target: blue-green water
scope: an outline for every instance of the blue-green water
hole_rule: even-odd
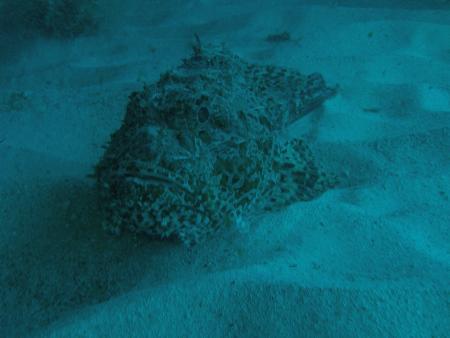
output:
[[[247,1],[90,1],[2,0],[0,8],[0,337],[450,337],[450,1]],[[296,200],[274,211],[259,213],[249,221],[230,222],[230,210],[217,213],[228,226],[191,247],[182,244],[176,235],[164,240],[135,231],[138,223],[145,228],[149,223],[126,221],[120,235],[104,231],[105,216],[94,169],[104,155],[111,135],[123,125],[131,94],[157,82],[162,74],[177,67],[195,51],[197,35],[203,44],[222,45],[247,63],[307,74],[320,73],[330,88],[337,84],[338,91],[275,134],[282,140],[303,139],[310,149],[316,163],[339,182],[307,201]],[[168,178],[127,173],[125,179],[106,192],[124,197],[120,184],[167,185]],[[290,86],[273,95],[279,106],[300,108],[307,94]],[[248,107],[246,92],[238,90],[220,100],[210,96],[220,113],[231,107]],[[198,163],[207,163],[200,136],[191,145]],[[237,70],[232,77],[218,79],[240,89],[244,76]],[[126,159],[140,157],[132,152],[143,145],[138,143],[116,159],[120,169]],[[126,196],[113,208],[136,210],[137,201]],[[162,142],[156,150],[180,156],[179,149]],[[261,113],[270,111],[257,94],[253,106]],[[233,134],[235,128],[223,133],[223,122],[211,138]],[[213,176],[204,175],[196,197],[203,186],[213,185]],[[143,133],[150,136],[156,129],[144,123]],[[229,141],[232,145],[245,144],[246,136]],[[240,170],[248,183],[250,164]],[[222,190],[232,194],[236,189],[222,182]],[[139,137],[134,132],[125,135],[127,141]],[[219,155],[232,151],[221,144]],[[152,227],[170,223],[165,217]],[[186,168],[188,161],[181,159],[179,167]],[[177,120],[169,118],[165,123],[172,126]],[[249,133],[247,138],[266,136]]]

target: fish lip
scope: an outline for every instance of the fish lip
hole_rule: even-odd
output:
[[[174,187],[178,189],[182,190],[190,194],[194,194],[193,193],[190,188],[168,177],[160,175],[159,174],[150,172],[145,174],[137,174],[125,173],[123,177],[127,180],[135,181],[135,182],[146,185],[163,186]]]

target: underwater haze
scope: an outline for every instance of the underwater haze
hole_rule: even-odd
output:
[[[450,0],[383,0],[227,1],[223,0],[0,0],[0,337],[450,337]]]

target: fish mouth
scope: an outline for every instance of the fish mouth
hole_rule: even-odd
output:
[[[136,174],[127,173],[124,176],[126,180],[144,185],[163,186],[174,188],[184,191],[190,194],[194,193],[186,186],[174,180],[164,176],[162,176],[156,173]]]

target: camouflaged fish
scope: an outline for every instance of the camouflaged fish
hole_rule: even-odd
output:
[[[105,214],[105,226],[116,233],[125,229],[162,238],[176,237],[188,245],[201,241],[219,229],[240,225],[253,215],[282,208],[294,202],[311,200],[333,186],[334,180],[320,170],[306,144],[301,139],[282,140],[280,134],[285,127],[321,105],[328,98],[335,94],[336,88],[327,87],[319,73],[306,76],[296,71],[280,67],[250,64],[222,47],[212,46],[202,47],[199,42],[194,46],[192,56],[184,60],[178,68],[164,73],[156,83],[130,95],[125,118],[120,129],[113,134],[103,157],[96,168],[95,176],[97,180],[101,207]]]

